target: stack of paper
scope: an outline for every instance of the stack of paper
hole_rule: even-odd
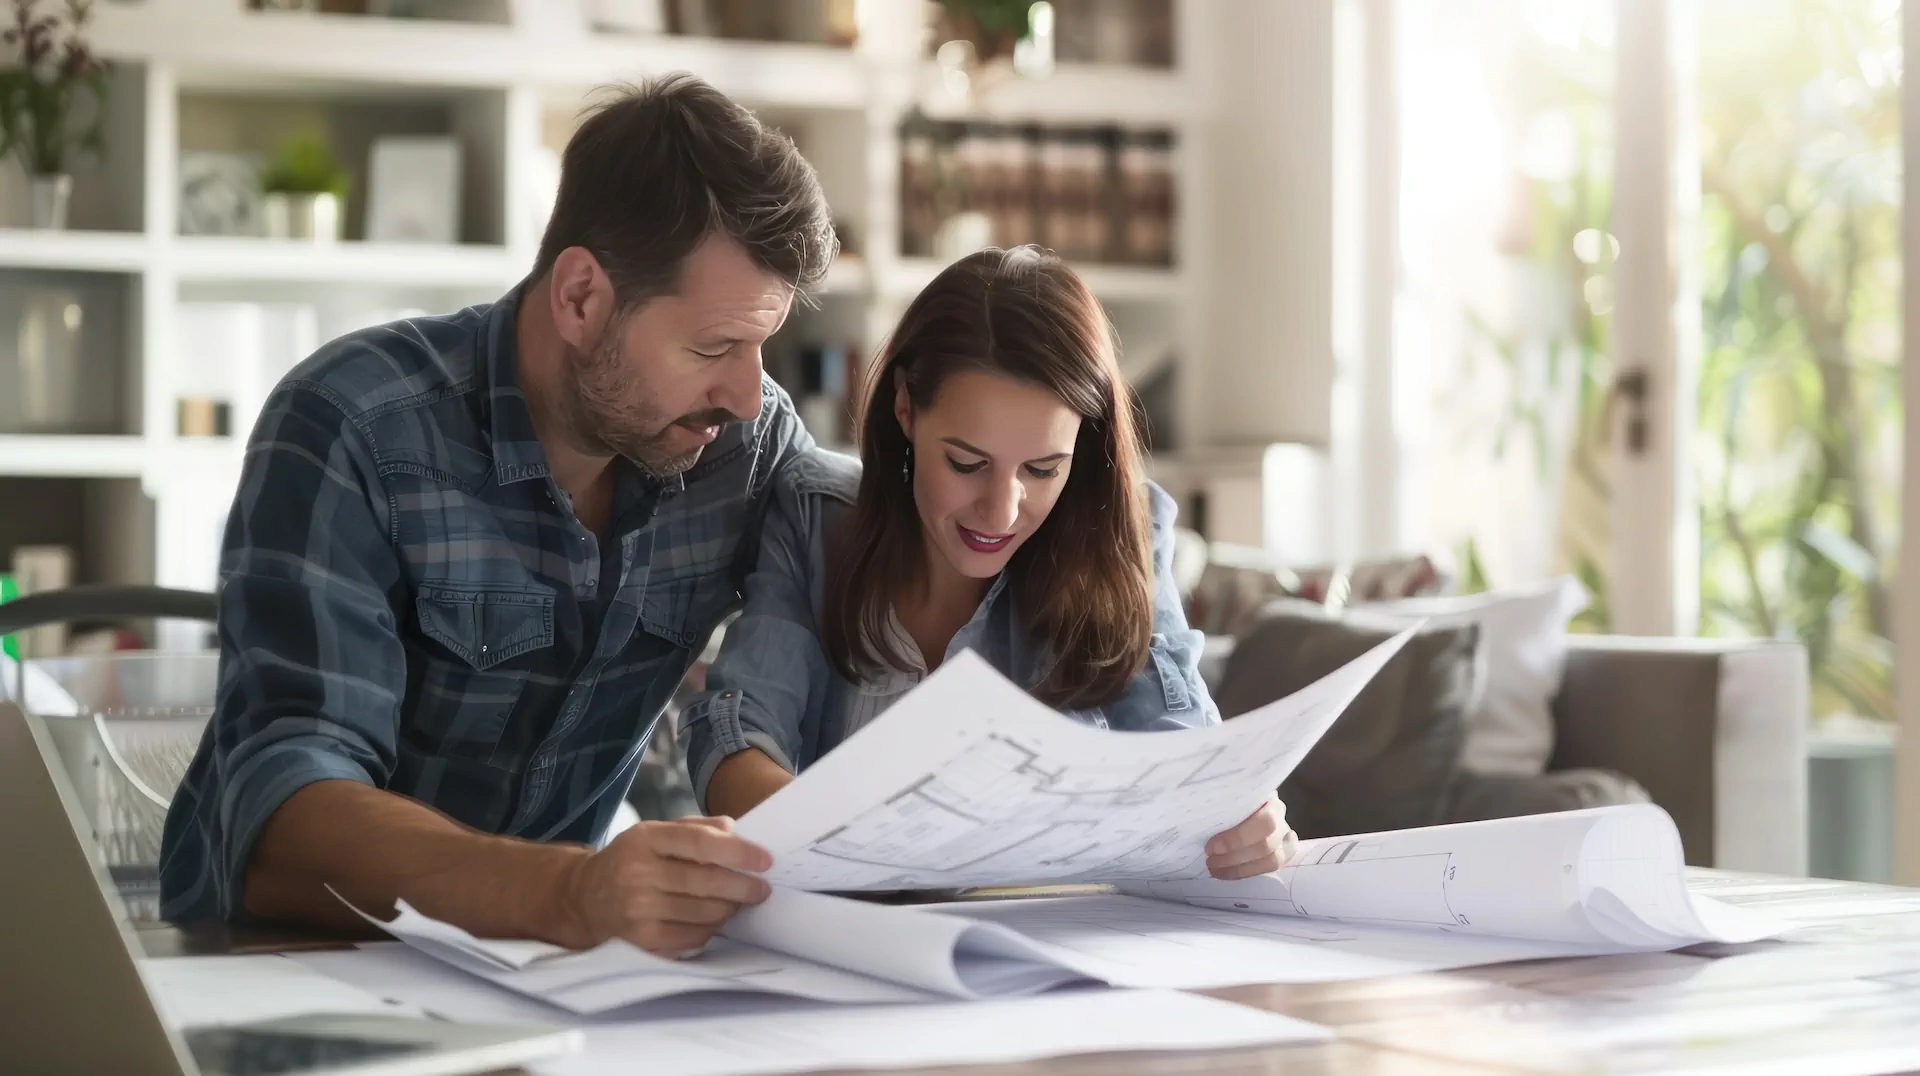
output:
[[[545,1076],[579,1076],[643,1070],[657,1076],[692,1076],[1016,1061],[1087,1052],[1220,1049],[1318,1041],[1330,1033],[1311,1023],[1203,997],[1168,991],[1100,991],[1057,994],[1020,1002],[797,1009],[792,1005],[715,1017],[710,1006],[652,1013],[681,1019],[586,1021],[584,1051],[533,1068]],[[291,1016],[319,1014],[430,1014],[462,1021],[561,1026],[584,1022],[539,1003],[523,1000],[417,951],[375,945],[366,949],[277,955],[171,958],[142,961],[142,973],[171,1024],[183,1028],[200,1028]]]
[[[736,915],[722,939],[694,959],[666,960],[616,940],[582,953],[542,944],[482,940],[406,908],[385,929],[421,952],[508,989],[576,1013],[594,1014],[681,994],[752,993],[835,1002],[873,1003],[1018,996],[1080,982],[1142,988],[1206,988],[1251,983],[1335,981],[1530,959],[1676,947],[1706,941],[1747,942],[1779,932],[1772,919],[1688,892],[1673,823],[1658,807],[1634,805],[1309,842],[1294,863],[1273,875],[1236,882],[1201,880],[1130,884],[1119,894],[898,907],[778,887],[766,903]]]
[[[898,1069],[924,1065],[1005,1062],[1089,1052],[1223,1049],[1313,1042],[1332,1037],[1329,1031],[1304,1021],[1196,995],[1170,991],[1071,991],[1015,1000],[845,1007],[777,999],[688,997],[657,1002],[627,1012],[580,1018],[513,994],[408,949],[375,946],[356,951],[301,953],[295,958],[313,969],[447,1018],[470,1021],[583,1026],[586,1042],[583,1053],[534,1068],[544,1076],[577,1076],[644,1071],[653,1076],[703,1076],[710,1073],[767,1073],[859,1068]]]

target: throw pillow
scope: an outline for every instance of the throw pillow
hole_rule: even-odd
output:
[[[1439,824],[1457,778],[1465,711],[1474,696],[1475,658],[1481,630],[1471,624],[1426,627],[1382,668],[1279,789],[1293,829],[1305,839]],[[1286,600],[1272,603],[1236,643],[1214,697],[1224,717],[1233,717],[1302,689],[1394,635],[1396,631],[1344,620],[1311,603]]]
[[[1354,606],[1350,615],[1381,623],[1409,624],[1426,617],[1436,624],[1477,624],[1482,628],[1483,692],[1469,709],[1462,765],[1474,773],[1507,776],[1535,776],[1544,772],[1554,747],[1553,701],[1560,688],[1565,661],[1567,628],[1574,616],[1587,606],[1588,595],[1576,578],[1566,576],[1536,584],[1474,595],[1411,599]]]

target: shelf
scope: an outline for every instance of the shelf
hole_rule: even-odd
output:
[[[928,114],[936,118],[980,118],[1066,123],[1115,124],[1130,128],[1179,127],[1191,122],[1196,112],[1196,96],[1187,78],[1167,69],[1103,65],[1061,64],[1045,79],[1026,78],[1014,73],[1008,61],[995,61],[973,75],[971,101],[960,101],[943,91],[940,68],[928,62],[919,75],[920,97]]]
[[[1180,297],[1183,281],[1176,270],[1126,266],[1092,265],[1074,265],[1074,270],[1098,297],[1108,302],[1173,301]],[[911,298],[933,280],[944,266],[933,259],[906,258],[885,275],[882,293],[893,298]]]
[[[143,474],[146,462],[146,440],[141,436],[37,435],[0,435],[0,476],[62,478],[138,478]]]
[[[150,259],[150,246],[144,234],[134,233],[0,229],[0,268],[37,269],[132,273],[144,271]]]
[[[747,103],[858,109],[867,103],[867,82],[862,62],[852,50],[805,44],[747,42],[671,36],[618,36],[578,30],[521,30],[511,26],[302,13],[246,12],[165,15],[144,7],[106,6],[97,9],[96,48],[113,60],[160,60],[175,67],[182,86],[259,91],[281,89],[324,92],[329,84],[349,93],[367,93],[367,85],[476,88],[539,87],[590,87],[675,70],[691,70]]]
[[[547,87],[589,88],[679,69],[694,73],[748,106],[856,110],[868,107],[870,91],[866,65],[853,50],[814,44],[738,41],[676,36],[649,37],[591,33],[581,37],[538,39],[516,59],[528,82]]]
[[[187,281],[333,283],[410,286],[431,289],[508,287],[527,271],[501,245],[457,245],[397,244],[354,242],[319,244],[298,241],[213,237],[182,237],[175,242],[179,278]]]

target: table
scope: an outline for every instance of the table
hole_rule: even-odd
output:
[[[1920,1073],[1920,889],[1694,870],[1695,886],[1728,901],[1768,908],[1800,924],[1782,940],[1739,946],[1709,945],[1676,952],[1540,961],[1348,983],[1229,988],[1207,994],[1331,1026],[1341,1037],[1329,1043],[1196,1054],[1126,1054],[1074,1057],[1026,1064],[918,1070],[962,1076],[993,1074],[1279,1074],[1381,1076],[1570,1071],[1669,1071],[1680,1063],[1773,1063],[1790,1072],[1831,1071],[1843,1051],[1860,1060],[1860,1071]],[[290,950],[345,945],[338,938],[209,924],[185,927],[150,922],[134,928],[150,957]]]

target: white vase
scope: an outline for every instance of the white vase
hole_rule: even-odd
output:
[[[73,180],[70,174],[48,174],[31,176],[31,216],[32,226],[37,229],[62,230],[66,228]]]
[[[263,196],[262,208],[267,238],[304,240],[319,243],[332,243],[340,238],[341,224],[340,201],[333,193],[295,193],[275,192]]]
[[[18,419],[26,431],[41,433],[72,433],[80,422],[86,388],[81,351],[84,316],[80,294],[59,287],[29,287],[20,297],[18,325],[8,342],[14,344]]]

